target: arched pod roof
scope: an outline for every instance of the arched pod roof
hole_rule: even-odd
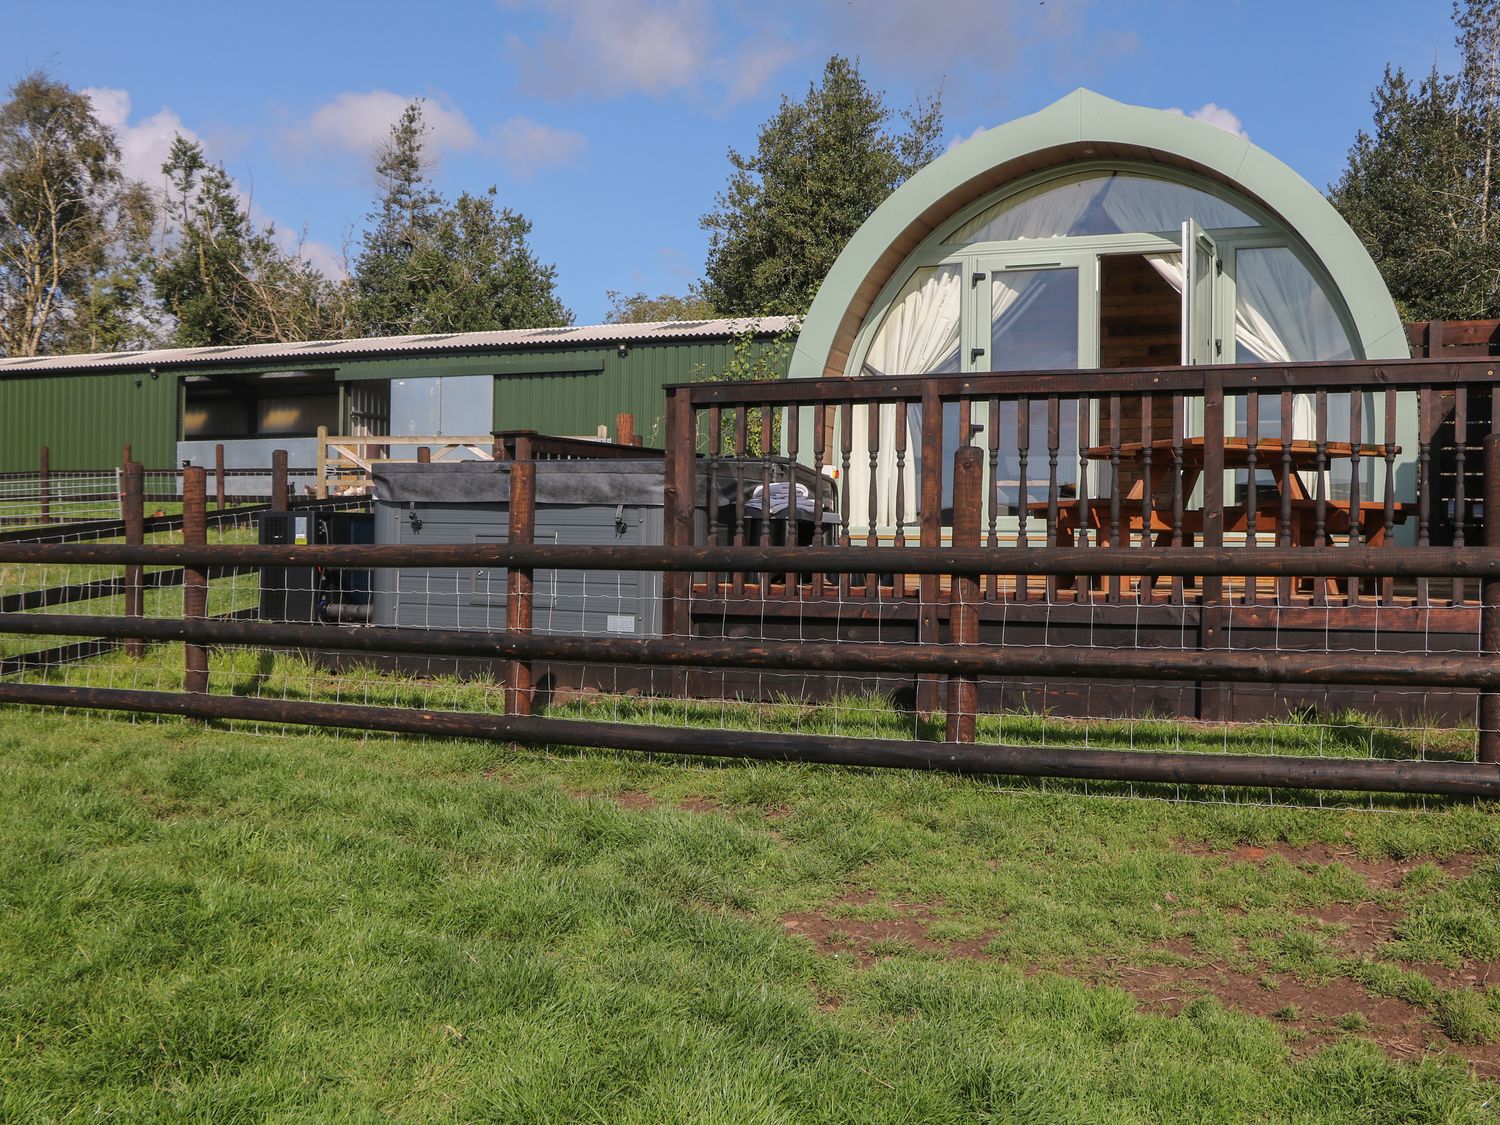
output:
[[[1409,355],[1401,320],[1378,271],[1362,243],[1320,192],[1285,164],[1243,138],[1176,113],[1120,103],[1081,88],[1038,113],[992,129],[960,145],[920,170],[887,199],[857,231],[826,276],[799,335],[789,372],[793,377],[842,376],[861,326],[887,283],[928,236],[971,204],[1024,177],[1081,163],[1111,160],[1143,162],[1184,170],[1223,184],[1269,211],[1320,263],[1346,305],[1356,341],[1365,358],[1395,358]]]

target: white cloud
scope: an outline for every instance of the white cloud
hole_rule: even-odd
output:
[[[492,135],[492,144],[496,152],[514,174],[522,178],[530,178],[543,168],[566,164],[581,156],[588,146],[587,139],[580,133],[547,125],[523,116],[508,119],[494,128]]]
[[[412,97],[377,89],[366,92],[342,92],[319,107],[306,119],[292,128],[286,137],[293,147],[310,151],[337,151],[364,156],[371,155],[388,134]],[[436,154],[474,149],[480,142],[479,135],[462,111],[441,97],[424,98],[422,111],[430,151]]]
[[[701,0],[501,0],[504,8],[537,8],[563,22],[563,27],[528,44],[514,34],[508,37],[508,47],[521,66],[526,84],[552,96],[589,92],[613,95],[641,92],[657,96],[694,86],[711,55],[713,38],[709,8]]]
[[[707,0],[497,0],[503,10],[540,14],[548,28],[529,38],[513,32],[506,36],[506,46],[526,88],[549,97],[697,94],[709,89],[728,106],[759,94],[781,68],[795,57],[799,50],[767,28],[765,11],[756,11],[754,31],[726,47],[720,46],[725,34],[721,9]]]
[[[165,106],[152,116],[131,124],[130,119],[132,101],[128,91],[112,88],[86,88],[81,92],[89,98],[99,120],[113,130],[120,146],[122,169],[128,177],[156,185],[162,181],[161,167],[167,158],[174,137],[179,134],[189,140],[201,142],[201,138],[184,124],[176,112]]]
[[[326,276],[332,279],[341,279],[346,276],[346,263],[342,253],[326,243],[309,239],[303,241],[298,249],[300,256],[309,262]]]
[[[1241,138],[1248,140],[1249,136],[1238,116],[1228,109],[1211,102],[1191,111],[1185,111],[1178,107],[1170,107],[1167,111],[1192,118],[1212,125]]]
[[[945,151],[949,151],[958,146],[969,141],[990,130],[993,126],[985,125],[981,125],[974,129],[968,134],[951,138],[947,143]]]
[[[734,77],[725,94],[726,104],[733,105],[753,97],[766,87],[780,69],[795,58],[798,52],[792,45],[776,41],[743,45],[734,58],[723,64],[725,71]]]
[[[823,0],[818,4],[827,20],[830,38],[841,54],[857,54],[878,64],[883,70],[915,77],[930,84],[944,75],[956,80],[974,72],[974,64],[983,63],[982,72],[990,76],[1042,42],[1067,42],[1070,53],[1083,49],[1093,32],[1078,16],[1076,1],[1041,5],[1034,0],[950,0],[938,7],[899,0]]]

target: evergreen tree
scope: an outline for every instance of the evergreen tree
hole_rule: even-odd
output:
[[[1330,199],[1369,249],[1404,317],[1412,320],[1489,318],[1500,315],[1500,199],[1495,183],[1500,168],[1500,0],[1455,0],[1453,11],[1462,61],[1458,75],[1446,76],[1436,70],[1415,84],[1398,68],[1388,68],[1374,96],[1374,132],[1359,132],[1340,180],[1330,190]]]
[[[373,336],[536,327],[571,323],[571,314],[555,296],[556,268],[538,261],[528,243],[532,223],[510,209],[498,207],[495,187],[480,195],[464,193],[450,205],[431,187],[420,99],[409,104],[376,154],[377,199],[355,268],[356,315],[363,334]]]
[[[176,320],[174,342],[182,347],[337,338],[347,334],[346,303],[339,288],[294,251],[282,251],[274,224],[256,228],[224,167],[207,163],[200,145],[177,136],[162,169],[169,179],[164,203],[171,228],[171,246],[161,254],[153,279],[158,294]]]
[[[414,331],[413,309],[419,302],[412,259],[422,245],[431,237],[441,199],[429,186],[429,165],[424,153],[424,137],[428,130],[422,120],[421,100],[410,102],[377,152],[375,176],[379,197],[375,210],[367,216],[369,223],[355,268],[356,315],[363,335],[375,336],[407,334]]]
[[[1500,258],[1485,232],[1478,171],[1482,166],[1479,130],[1459,101],[1458,84],[1434,71],[1415,88],[1400,69],[1389,69],[1374,96],[1374,134],[1358,134],[1345,171],[1331,193],[1331,200],[1368,248],[1406,319],[1474,318],[1492,315]]]
[[[97,119],[89,99],[39,71],[18,80],[0,109],[0,356],[35,355],[99,338],[105,344],[150,334],[150,293],[142,281],[142,232],[151,230],[151,200],[143,188],[122,176],[118,144],[111,131]],[[96,310],[113,325],[107,332],[94,333],[87,322]]]
[[[899,114],[904,126],[893,131],[893,115],[881,94],[868,88],[855,62],[835,55],[826,64],[820,85],[810,87],[802,102],[783,98],[778,112],[762,127],[754,156],[728,150],[732,170],[726,189],[716,197],[717,208],[700,219],[711,238],[706,271],[706,298],[722,315],[799,314],[806,312],[824,276],[855,231],[893,190],[937,155],[943,125],[939,97],[920,102]]]
[[[1462,104],[1475,120],[1479,133],[1479,166],[1476,171],[1479,184],[1479,237],[1483,241],[1489,238],[1494,180],[1500,173],[1500,161],[1496,160],[1496,149],[1500,142],[1500,0],[1454,0],[1453,19],[1459,31],[1458,43],[1462,59],[1459,87]]]

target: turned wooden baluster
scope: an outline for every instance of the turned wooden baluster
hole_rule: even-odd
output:
[[[1017,402],[1017,440],[1018,462],[1017,501],[1017,548],[1029,548],[1029,483],[1028,476],[1030,437],[1031,399],[1022,396]],[[1023,601],[1029,598],[1029,581],[1026,575],[1016,577],[1015,600]]]
[[[906,496],[905,473],[907,457],[908,427],[908,404],[904,399],[897,402],[895,420],[895,446],[896,468],[895,503],[896,520],[895,531],[895,547],[900,548],[906,545],[905,527],[906,523]],[[898,574],[895,578],[897,595],[904,598],[906,594],[906,574]]]
[[[1318,388],[1315,399],[1315,461],[1316,483],[1314,546],[1321,547],[1327,545],[1326,526],[1328,479],[1327,421],[1328,402],[1326,388]],[[1320,577],[1314,580],[1314,604],[1320,607],[1327,606],[1327,579]]]
[[[1452,520],[1453,532],[1452,546],[1459,547],[1465,546],[1466,484],[1466,462],[1468,430],[1467,407],[1467,386],[1460,383],[1455,389],[1453,418],[1454,434],[1453,444],[1455,459],[1453,516]],[[1456,576],[1452,583],[1452,593],[1451,604],[1455,606],[1463,604],[1465,597],[1465,580]]]
[[[1155,538],[1153,530],[1154,516],[1154,496],[1153,457],[1155,396],[1144,393],[1141,397],[1141,439],[1142,445],[1141,468],[1141,524],[1142,530],[1141,547],[1149,549],[1155,546]],[[1148,575],[1138,579],[1137,592],[1137,602],[1151,603],[1155,601],[1154,582]]]
[[[1350,469],[1348,546],[1355,548],[1363,544],[1361,504],[1362,499],[1361,460],[1363,428],[1362,419],[1363,394],[1357,387],[1349,392]],[[1351,576],[1348,580],[1347,605],[1357,605],[1361,599],[1361,583],[1357,577]]]
[[[796,476],[799,465],[800,439],[800,410],[795,404],[786,408],[786,419],[783,425],[788,465],[788,485],[787,532],[785,541],[789,546],[800,545],[798,496]],[[800,585],[807,581],[807,576],[788,571],[784,584],[784,594],[786,598],[800,597]],[[817,520],[817,511],[815,506],[812,517]],[[816,529],[812,541],[816,544]]]
[[[980,538],[993,549],[998,546],[998,518],[1000,495],[1000,486],[998,473],[1001,418],[1001,403],[998,397],[991,397],[988,401],[986,439],[989,484],[985,494],[988,511],[988,539]],[[982,593],[985,600],[994,602],[999,599],[999,575],[992,572],[985,576]]]
[[[1385,471],[1383,515],[1383,546],[1392,547],[1395,541],[1395,478],[1397,399],[1397,391],[1393,388],[1388,388],[1385,395],[1384,428],[1384,451]],[[1381,581],[1379,600],[1381,604],[1390,605],[1394,603],[1394,578],[1386,577]]]
[[[746,545],[745,524],[746,501],[745,492],[745,466],[744,461],[747,444],[748,427],[747,408],[743,403],[734,408],[733,461],[734,519],[732,544],[737,545]],[[736,598],[742,597],[745,589],[743,570],[735,569],[731,579],[731,595]]]
[[[722,406],[709,407],[709,456],[707,462],[707,512],[708,518],[707,543],[718,546],[721,529],[719,493],[719,460],[722,454]],[[710,584],[709,595],[715,597],[719,595],[719,585],[724,576],[718,571],[708,576]]]
[[[1108,399],[1109,419],[1109,442],[1110,492],[1109,510],[1111,546],[1121,548],[1130,546],[1129,535],[1122,524],[1121,452],[1122,436],[1122,400],[1120,394],[1111,394]],[[1110,603],[1117,604],[1121,601],[1122,575],[1110,575],[1108,598]]]
[[[1293,453],[1294,405],[1293,392],[1282,391],[1280,397],[1281,476],[1279,525],[1276,543],[1283,548],[1292,546],[1292,525]],[[1291,577],[1277,578],[1277,599],[1279,604],[1285,605],[1289,603],[1293,594]]]
[[[1417,545],[1422,548],[1430,545],[1430,524],[1432,491],[1431,458],[1431,445],[1430,441],[1436,402],[1436,394],[1432,389],[1423,387],[1418,392],[1418,412],[1417,505],[1418,510]],[[1424,609],[1430,605],[1429,579],[1422,577],[1417,580],[1417,604]]]
[[[879,514],[877,480],[880,446],[880,417],[883,406],[873,402],[866,405],[869,473],[866,546],[871,549],[878,549],[878,518]],[[878,572],[872,571],[866,575],[866,595],[873,598],[878,596]]]
[[[840,546],[847,547],[851,545],[850,524],[853,498],[849,495],[850,473],[852,454],[853,402],[844,402],[839,405],[840,416],[841,498]],[[848,599],[851,582],[851,575],[844,573],[839,576],[839,592],[842,599]]]
[[[1184,544],[1184,440],[1186,409],[1186,398],[1181,392],[1172,396],[1172,485],[1171,546],[1181,548]],[[1171,580],[1171,604],[1184,605],[1185,590],[1183,576],[1174,576]]]
[[[1058,542],[1058,476],[1060,433],[1060,403],[1057,395],[1049,395],[1047,399],[1047,442],[1048,472],[1046,534],[1046,547],[1056,547]],[[1050,574],[1045,580],[1045,595],[1049,604],[1056,599],[1056,576]]]
[[[1247,531],[1247,547],[1258,547],[1258,489],[1257,478],[1259,455],[1259,394],[1251,390],[1246,396],[1247,404],[1247,477],[1245,498]],[[1243,596],[1244,604],[1255,604],[1258,600],[1258,580],[1253,574],[1245,577]]]
[[[1090,503],[1088,481],[1089,460],[1088,456],[1089,410],[1089,401],[1080,397],[1076,403],[1076,416],[1078,473],[1076,490],[1077,500],[1077,515],[1075,535],[1075,546],[1082,548],[1089,546],[1090,514]],[[1085,574],[1075,575],[1075,600],[1081,602],[1086,599],[1092,602],[1092,576]]]
[[[826,440],[830,417],[828,407],[819,403],[813,409],[814,487],[814,515],[817,522],[816,542],[820,545],[826,545],[827,535],[824,519],[825,497]],[[822,571],[812,574],[812,593],[814,597],[821,597],[824,591],[824,575]]]

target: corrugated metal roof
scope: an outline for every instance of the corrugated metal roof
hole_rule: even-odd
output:
[[[0,375],[152,367],[209,366],[237,364],[328,364],[331,360],[405,354],[443,354],[524,349],[539,346],[573,346],[736,337],[750,331],[758,335],[776,335],[787,329],[793,318],[778,316],[767,317],[560,327],[515,330],[153,350],[145,351],[0,359]]]

